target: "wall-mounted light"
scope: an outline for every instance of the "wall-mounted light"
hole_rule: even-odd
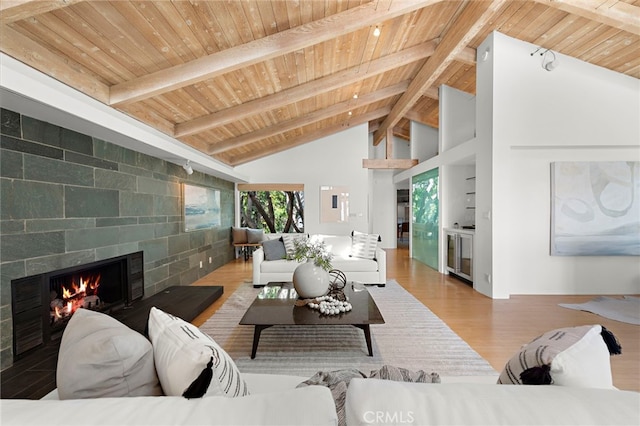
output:
[[[481,59],[484,63],[489,57],[490,53],[490,47],[487,47],[483,53],[482,54]]]
[[[193,169],[191,165],[190,164],[190,160],[186,160],[188,161],[182,166],[183,168],[186,172],[189,175],[193,174]]]
[[[533,52],[529,55],[532,56],[542,50],[539,55],[543,58],[541,64],[542,68],[548,71],[554,70],[559,64],[559,62],[554,52],[549,49],[543,50],[543,48],[539,47]]]
[[[373,34],[376,38],[377,37],[379,36],[381,32],[378,26],[376,26],[373,32]]]

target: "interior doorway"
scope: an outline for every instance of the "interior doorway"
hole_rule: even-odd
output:
[[[410,210],[409,189],[397,189],[397,248],[408,248],[410,235],[409,236]]]

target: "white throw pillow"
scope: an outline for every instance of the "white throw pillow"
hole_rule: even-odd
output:
[[[588,326],[570,327],[553,330],[543,334],[524,346],[507,363],[498,380],[498,384],[551,384],[565,386],[596,388],[613,388],[610,360],[610,350],[602,335],[604,329],[599,325],[586,325]],[[604,331],[611,336],[610,332]]]
[[[154,366],[153,349],[150,342],[141,334],[131,329],[108,315],[86,309],[78,309],[70,319],[64,331],[60,346],[56,374],[59,399],[77,399],[107,397],[146,396],[160,396],[162,392]]]
[[[190,398],[219,395],[231,397],[244,396],[249,394],[248,388],[234,362],[224,350],[209,336],[203,333],[195,326],[179,318],[152,307],[149,316],[148,329],[153,348],[156,367],[162,388],[165,394],[171,396],[183,396]]]
[[[351,256],[366,259],[375,260],[375,254],[378,242],[379,236],[378,234],[365,234],[354,231],[352,239]]]

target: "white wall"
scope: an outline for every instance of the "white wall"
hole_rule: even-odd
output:
[[[304,183],[305,201],[305,233],[347,234],[353,231],[381,233],[375,229],[370,229],[369,198],[369,170],[362,168],[362,160],[368,157],[368,124],[363,124],[324,138],[236,167],[238,172],[248,176],[251,183]],[[350,215],[348,223],[320,223],[320,189],[322,185],[346,186],[350,189],[349,204]],[[393,213],[389,219],[392,227],[395,222]]]
[[[370,210],[371,224],[369,232],[380,234],[382,240],[380,246],[384,248],[397,248],[397,197],[396,186],[393,181],[394,170],[371,170],[369,175],[370,181]]]
[[[538,47],[494,32],[493,39],[493,72],[492,93],[482,90],[478,81],[478,98],[493,95],[492,136],[493,286],[494,293],[527,294],[640,294],[640,271],[638,256],[550,256],[550,163],[557,161],[640,161],[640,80],[558,54],[559,66],[550,73],[542,68],[539,55],[529,55]],[[477,50],[482,53],[484,45]]]
[[[410,148],[411,151],[410,158],[417,159],[421,162],[438,155],[439,150],[438,129],[419,123],[411,121],[410,126],[410,135],[411,139]]]
[[[393,141],[393,159],[406,159],[411,158],[410,142],[402,138],[399,138],[394,136]]]
[[[440,153],[445,151],[474,138],[476,130],[476,113],[475,96],[470,94],[442,84],[439,89],[439,139]]]

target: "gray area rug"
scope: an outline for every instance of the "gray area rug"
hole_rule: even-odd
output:
[[[619,298],[600,296],[590,301],[579,304],[559,304],[559,306],[571,309],[585,311],[599,315],[606,318],[622,322],[636,325],[640,325],[640,297],[626,296]]]
[[[250,358],[254,326],[239,326],[239,321],[260,290],[248,285],[241,286],[212,317],[199,328],[211,336],[228,352],[242,372],[253,373],[289,374],[310,377],[318,371],[332,371],[350,368],[355,368],[367,374],[386,365],[438,373],[443,376],[494,375],[498,373],[476,352],[441,320],[396,282],[391,279],[384,288],[368,287],[386,322],[382,325],[371,325],[371,332],[374,356],[369,358],[363,333],[360,329],[350,326],[325,327],[321,326],[275,326],[263,331],[255,360]]]

